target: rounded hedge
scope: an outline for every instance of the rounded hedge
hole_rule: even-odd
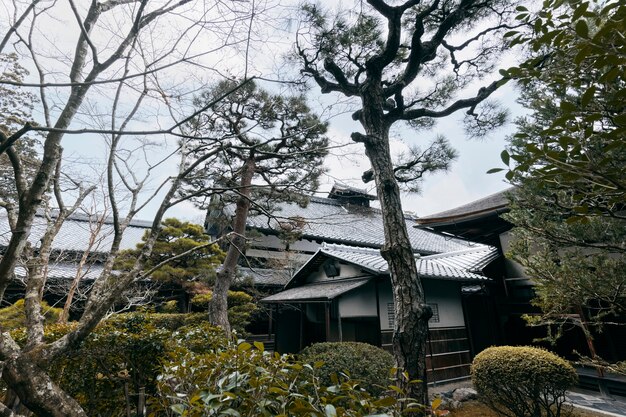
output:
[[[489,348],[476,355],[471,368],[472,380],[481,400],[501,414],[522,417],[536,415],[537,410],[542,410],[546,416],[560,416],[565,392],[577,382],[577,375],[575,370],[568,362],[556,355],[541,348],[502,346]]]
[[[322,366],[316,369],[316,373],[322,385],[333,385],[332,374],[338,375],[342,373],[349,375],[351,379],[360,381],[363,387],[373,394],[382,393],[389,384],[390,371],[394,364],[393,356],[387,351],[369,344],[357,342],[327,342],[314,344],[304,349],[300,354],[300,360],[309,363],[324,362]]]

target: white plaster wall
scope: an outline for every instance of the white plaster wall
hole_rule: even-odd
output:
[[[316,282],[323,280],[334,279],[342,279],[354,277],[362,277],[365,275],[359,268],[352,265],[344,264],[337,261],[332,260],[328,260],[324,262],[334,262],[339,265],[340,271],[340,276],[332,278],[327,277],[323,269],[323,265],[317,270],[309,275],[307,279],[307,283]]]
[[[273,235],[263,235],[261,236],[255,236],[251,242],[251,246],[255,248],[267,248],[283,250],[285,249],[285,244],[277,236]]]
[[[393,295],[391,285],[389,280],[386,280],[378,283],[379,287],[378,286],[379,296],[379,304],[380,324],[381,330],[392,330],[391,326],[389,326],[388,308],[388,304],[393,302]]]
[[[463,311],[461,302],[460,283],[452,281],[426,279],[422,281],[423,283],[427,303],[434,303],[438,304],[440,320],[438,323],[430,322],[429,326],[433,328],[465,326]],[[379,284],[380,310],[380,322],[382,330],[393,330],[389,324],[388,309],[388,303],[393,303],[393,296],[390,281],[384,281]]]
[[[523,267],[518,263],[508,258],[505,258],[505,265],[506,273],[507,277],[512,278],[527,278],[526,274]],[[509,249],[512,236],[508,230],[507,232],[501,233],[499,237],[501,246],[504,254],[506,254]]]
[[[376,295],[374,282],[369,282],[368,284],[343,295],[339,299],[339,312],[342,318],[359,317],[376,317]]]
[[[276,235],[264,235],[254,237],[251,246],[257,249],[262,249],[267,248],[281,250],[285,250],[286,247],[284,242]],[[303,251],[313,253],[317,251],[321,246],[321,244],[307,239],[302,239],[295,242],[290,243],[290,250]]]
[[[458,282],[450,281],[425,279],[423,281],[426,298],[426,303],[434,303],[438,304],[440,320],[438,323],[430,322],[429,325],[431,328],[446,327],[460,327],[465,326],[463,311],[461,302],[460,285]]]
[[[317,242],[305,239],[302,239],[297,241],[290,244],[290,249],[293,250],[311,252],[315,252],[323,245]]]
[[[272,251],[255,249],[251,248],[246,251],[246,256],[253,258],[263,258],[270,259],[289,260],[303,263],[305,262],[313,255],[307,254],[283,251]]]

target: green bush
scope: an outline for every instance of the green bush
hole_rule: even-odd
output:
[[[488,348],[476,356],[471,367],[472,380],[481,400],[500,415],[511,417],[536,417],[540,416],[557,417],[562,415],[564,408],[565,392],[577,382],[577,374],[573,367],[565,360],[543,349],[531,347],[519,347],[504,346]]]
[[[231,328],[241,335],[245,335],[245,328],[250,322],[252,313],[258,310],[258,306],[253,302],[253,297],[245,292],[239,291],[229,291],[227,296],[228,306],[228,317]],[[212,291],[207,293],[199,294],[193,297],[191,301],[193,311],[207,311],[208,304],[212,297]]]
[[[300,360],[311,363],[324,362],[322,366],[316,369],[316,374],[320,377],[322,385],[330,385],[334,379],[333,375],[344,373],[354,380],[360,381],[365,389],[375,394],[382,393],[389,384],[390,371],[394,364],[393,356],[384,350],[369,344],[356,342],[327,342],[314,344],[304,349],[300,354]]]
[[[180,350],[164,367],[158,383],[159,392],[151,404],[151,409],[159,416],[237,416],[245,417],[268,416],[317,417],[335,416],[360,417],[373,415],[400,416],[412,410],[423,411],[422,407],[407,399],[400,400],[389,396],[374,396],[361,388],[358,383],[343,376],[332,386],[324,386],[316,376],[314,366],[296,361],[292,357],[264,351],[262,344],[237,343],[231,342],[226,348],[199,355],[189,351]]]
[[[221,328],[214,327],[205,321],[184,326],[180,328],[172,334],[172,338],[169,345],[169,350],[174,351],[178,348],[183,348],[195,353],[201,354],[220,349],[228,345],[228,339]]]
[[[25,326],[26,318],[24,307],[25,299],[20,299],[12,305],[0,309],[0,326],[6,330],[11,330]],[[45,301],[41,301],[41,308],[46,323],[52,323],[56,322],[62,313],[62,309],[49,306]]]
[[[100,324],[78,348],[51,362],[49,368],[52,378],[67,392],[76,399],[90,416],[104,417],[125,416],[130,409],[133,414],[155,395],[157,377],[162,370],[161,363],[183,352],[195,352],[204,353],[229,345],[222,330],[211,326],[204,319],[206,314],[160,314],[139,312],[114,315]],[[45,340],[51,342],[66,334],[75,327],[75,323],[61,325],[53,324],[45,327]],[[22,345],[26,342],[26,333],[24,328],[10,332],[18,343]]]

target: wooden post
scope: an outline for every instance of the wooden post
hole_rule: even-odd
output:
[[[274,306],[275,305],[271,304],[269,306],[269,314],[268,333],[268,337],[270,338],[272,337],[273,329],[273,314]]]
[[[326,302],[328,303],[325,303],[325,324],[326,342],[330,342],[330,302]]]
[[[338,326],[338,330],[339,342],[341,342],[343,341],[342,330],[342,326],[341,315],[339,309],[338,310],[337,316]]]
[[[303,350],[304,327],[304,314],[303,309],[307,307],[303,304],[300,304],[300,318],[299,339],[299,350]]]
[[[377,319],[378,337],[378,347],[382,347],[382,328],[381,324],[380,305],[379,282],[380,282],[378,278],[375,278],[374,283],[375,288],[376,306]]]
[[[597,355],[594,343],[591,335],[590,330],[586,322],[586,317],[582,306],[580,304],[577,308],[582,330],[588,346],[592,360],[597,360]],[[600,366],[596,366],[596,370],[598,378],[598,386],[601,396],[607,398],[611,397],[607,387],[605,378],[604,369]]]
[[[462,284],[459,288],[460,297],[465,328],[468,339],[470,350],[470,358],[473,358],[477,354],[472,333],[469,322],[467,303],[466,304],[467,297],[464,297],[462,289]],[[488,316],[490,321],[492,316]],[[471,295],[467,296],[471,298]]]

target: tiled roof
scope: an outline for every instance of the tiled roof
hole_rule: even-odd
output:
[[[354,205],[343,205],[334,199],[315,197],[311,197],[308,205],[304,208],[295,203],[280,203],[272,217],[262,214],[250,215],[247,222],[248,227],[266,231],[278,232],[284,229],[286,222],[300,227],[303,238],[350,245],[380,248],[384,243],[384,236],[382,215],[379,209]],[[411,216],[405,215],[407,228],[414,251],[423,254],[429,254],[456,251],[470,247],[470,243],[432,232],[414,228],[415,218]],[[234,215],[234,205],[229,205],[223,210],[228,217]]]
[[[476,280],[483,281],[489,279],[477,273],[499,255],[497,249],[489,246],[478,245],[474,248],[444,254],[427,256],[416,258],[419,276],[426,278],[461,280]],[[358,266],[363,269],[375,274],[382,275],[388,274],[388,264],[377,249],[357,248],[340,245],[330,245],[326,244],[318,251],[323,254]]]
[[[88,244],[91,233],[89,217],[82,215],[73,215],[64,222],[53,243],[53,249],[59,251],[74,251],[83,252],[88,248]],[[124,233],[121,245],[121,249],[135,249],[137,244],[141,242],[145,231],[151,226],[151,222],[135,221],[130,224]],[[111,221],[106,219],[99,233],[100,241],[97,248],[92,249],[92,252],[105,253],[109,251],[113,237],[113,226]],[[34,218],[30,236],[28,240],[34,247],[38,247],[40,239],[43,237],[47,226],[47,222],[45,218],[38,213]],[[0,246],[7,246],[11,238],[11,234],[6,212],[0,210]]]
[[[476,247],[454,252],[433,255],[422,257],[422,261],[427,260],[451,267],[466,270],[472,272],[481,272],[490,263],[499,257],[499,252],[495,247],[483,245],[476,245]]]
[[[298,271],[287,285],[285,290],[260,300],[269,303],[278,303],[296,301],[327,301],[363,285],[373,277],[340,278],[342,277],[327,278],[317,282],[300,285],[297,283],[303,281],[311,270],[310,265],[317,267],[321,265],[325,257],[336,259],[357,266],[362,270],[373,275],[385,275],[389,273],[387,263],[377,249],[352,247],[343,245],[323,244],[316,254]],[[476,247],[446,254],[416,257],[418,272],[421,278],[437,279],[468,282],[485,282],[491,280],[478,272],[498,256],[497,249],[486,245],[476,245]]]
[[[432,222],[458,219],[489,213],[499,209],[505,208],[508,204],[508,199],[506,195],[513,190],[513,186],[502,191],[490,195],[458,207],[429,215],[420,217],[416,220],[418,224],[428,224]]]
[[[51,263],[47,269],[47,275],[48,279],[66,279],[70,280],[75,278],[77,267],[77,263]],[[98,278],[102,272],[103,268],[102,264],[97,263],[86,265],[81,271],[81,280],[94,280]],[[15,269],[15,274],[20,278],[25,278],[26,272],[22,266],[17,266]]]
[[[240,281],[245,284],[247,279],[249,279],[256,285],[282,287],[287,284],[293,275],[290,271],[282,269],[271,269],[255,268],[239,267],[238,269],[241,275]]]
[[[368,277],[364,278],[348,279],[333,281],[328,281],[313,283],[302,286],[289,289],[270,296],[263,299],[262,302],[271,303],[276,303],[294,301],[324,301],[331,300],[341,295],[367,284],[373,278]]]
[[[329,191],[329,196],[336,195],[344,195],[359,196],[365,198],[369,200],[376,200],[377,196],[368,193],[366,189],[362,189],[351,186],[345,184],[335,183],[330,192]]]

